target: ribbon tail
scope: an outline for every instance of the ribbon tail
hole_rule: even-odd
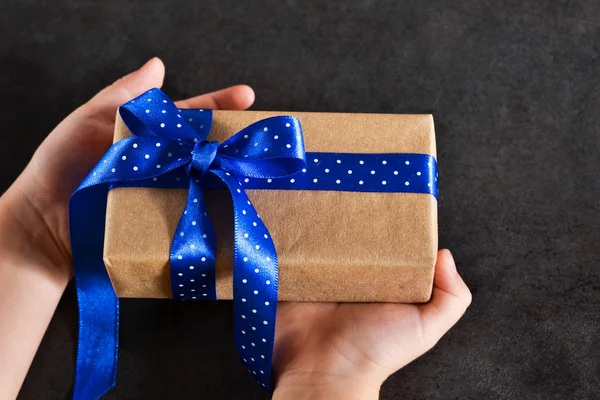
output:
[[[269,233],[246,194],[237,178],[221,170],[210,170],[216,175],[229,187],[234,207],[234,236],[233,303],[237,350],[247,369],[252,373],[255,380],[269,393],[273,393],[272,369],[278,290],[278,265],[276,249]]]
[[[78,189],[72,197],[70,204],[71,238],[78,301],[79,319],[79,336],[75,383],[73,395],[74,400],[98,399],[115,385],[118,353],[118,326],[119,304],[103,262],[103,249],[106,205],[108,189],[107,184]]]

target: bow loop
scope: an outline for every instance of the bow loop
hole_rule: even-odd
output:
[[[120,114],[124,122],[132,133],[137,136],[162,136],[180,140],[192,146],[197,142],[206,139],[211,124],[212,114],[209,110],[179,110],[173,101],[167,97],[165,93],[155,88],[130,101],[119,108]]]
[[[255,178],[279,178],[299,172],[305,165],[305,151],[300,123],[296,118],[289,116],[278,116],[264,119],[250,125],[239,132],[223,143],[219,148],[215,162],[217,168],[239,175]]]

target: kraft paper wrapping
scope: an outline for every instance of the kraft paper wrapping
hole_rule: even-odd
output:
[[[276,246],[279,263],[279,300],[286,301],[358,302],[396,302],[409,303],[426,302],[430,299],[437,248],[437,200],[429,194],[271,190],[247,190],[247,194],[269,230]],[[104,260],[117,296],[129,298],[172,298],[169,270],[169,251],[173,235],[186,202],[187,191],[183,189],[118,188],[110,191],[108,197],[104,253]],[[261,119],[278,115],[293,115],[301,121],[307,152],[385,153],[420,153],[436,155],[433,119],[431,115],[354,114],[327,113],[237,111],[215,111],[210,139],[222,142],[243,128]],[[217,237],[216,283],[218,299],[232,299],[233,227],[233,212],[229,193],[223,190],[207,191],[205,200]],[[117,114],[114,141],[132,135]]]

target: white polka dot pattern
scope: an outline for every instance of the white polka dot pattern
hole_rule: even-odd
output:
[[[437,182],[437,167],[435,158],[429,155],[419,154],[346,154],[324,153],[306,153],[307,157],[314,158],[317,162],[308,162],[305,171],[297,173],[289,177],[274,179],[268,183],[263,179],[250,179],[243,184],[245,189],[310,190],[322,190],[376,192],[422,193],[437,196],[437,185],[427,185],[433,182]]]

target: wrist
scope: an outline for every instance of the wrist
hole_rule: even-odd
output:
[[[349,378],[345,377],[335,377],[312,374],[301,374],[303,375],[283,376],[278,380],[273,396],[273,400],[298,400],[309,399],[313,400],[338,398],[348,400],[374,400],[379,398],[379,393],[381,382],[364,379],[360,377]]]
[[[6,269],[11,266],[18,267],[21,271],[42,276],[64,289],[72,276],[71,256],[68,249],[56,234],[55,225],[61,225],[57,221],[55,212],[36,208],[30,198],[25,195],[18,187],[17,182],[0,197],[0,262]],[[53,222],[51,227],[45,217]]]

